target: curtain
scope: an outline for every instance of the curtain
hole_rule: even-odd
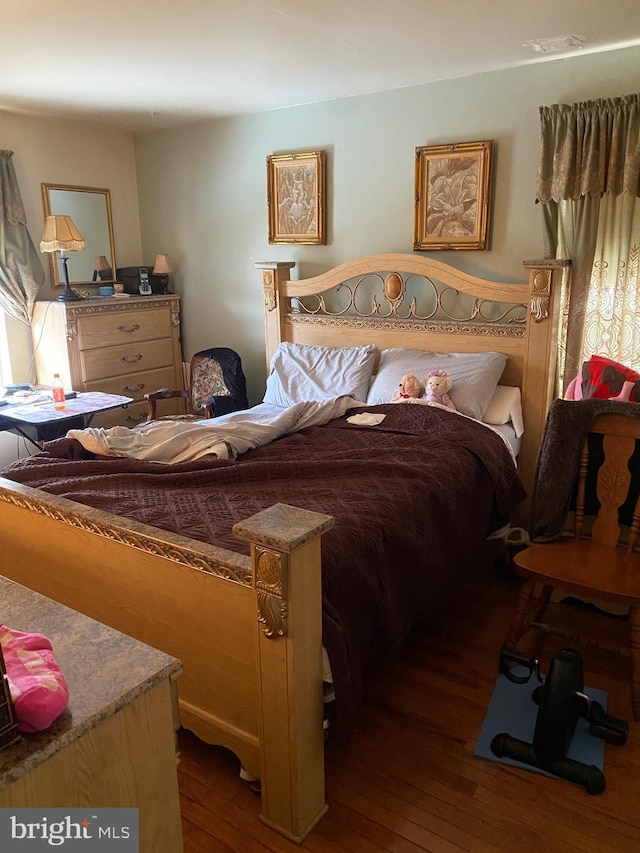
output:
[[[542,205],[546,257],[570,258],[572,262],[571,280],[561,298],[562,312],[560,328],[558,385],[561,391],[577,373],[583,360],[593,353],[599,353],[632,366],[628,354],[633,347],[630,340],[640,340],[640,322],[633,317],[636,298],[638,237],[636,200],[640,195],[640,94],[622,97],[540,108],[541,138],[537,183],[537,199]],[[638,332],[630,331],[638,323]],[[640,358],[636,346],[635,361]]]
[[[29,235],[26,224],[26,216],[12,160],[13,151],[0,151],[0,309],[24,323],[30,324],[33,305],[39,288],[44,281],[44,270],[38,253]]]
[[[600,197],[583,196],[573,201],[551,202],[543,207],[547,235],[553,235],[553,241],[548,236],[545,251],[545,257],[570,258],[572,262],[571,276],[563,281],[560,303],[560,314],[558,334],[558,351],[556,393],[561,396],[568,383],[576,374],[582,362],[582,344],[584,332],[586,305],[594,257],[600,204]]]
[[[604,354],[636,370],[640,370],[640,291],[639,268],[640,224],[640,199],[626,194],[618,196],[607,195],[603,198],[595,249],[595,254],[585,314],[583,346],[583,355],[585,359],[594,354]]]

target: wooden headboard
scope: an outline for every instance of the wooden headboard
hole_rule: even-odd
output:
[[[525,429],[519,456],[519,473],[531,495],[537,453],[549,405],[553,399],[559,308],[562,281],[569,273],[569,262],[556,260],[524,261],[524,266],[529,272],[529,284],[496,282],[475,277],[428,256],[413,254],[377,254],[354,259],[312,278],[294,281],[289,278],[293,262],[259,262],[254,265],[262,271],[267,364],[281,341],[340,346],[352,346],[373,343],[379,348],[406,347],[435,352],[466,352],[499,351],[508,356],[501,384],[521,386]],[[519,508],[518,523],[527,523],[528,501]],[[459,294],[468,294],[467,303],[460,306]],[[455,301],[456,311],[446,307]]]

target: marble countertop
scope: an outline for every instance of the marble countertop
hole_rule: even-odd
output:
[[[51,640],[55,657],[68,683],[70,695],[68,707],[52,726],[43,732],[21,735],[18,742],[0,752],[0,790],[15,781],[153,687],[180,672],[181,664],[175,658],[123,634],[7,579],[0,575],[0,622],[19,631],[43,633]]]

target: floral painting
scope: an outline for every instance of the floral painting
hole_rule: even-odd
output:
[[[325,242],[324,235],[324,151],[295,154],[271,155],[267,157],[267,175],[269,222],[269,243],[292,243],[321,244]]]
[[[423,147],[416,148],[414,238],[414,250],[474,249],[488,249],[489,202],[492,141],[479,142]]]

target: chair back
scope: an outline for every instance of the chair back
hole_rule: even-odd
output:
[[[585,535],[584,528],[585,514],[595,516],[591,530],[591,537],[594,542],[615,547],[625,541],[628,551],[634,550],[640,529],[640,497],[637,493],[640,480],[640,456],[636,473],[637,482],[632,486],[632,471],[630,465],[636,449],[636,440],[640,438],[640,420],[618,414],[603,414],[596,417],[589,428],[589,434],[583,448],[579,469],[574,518],[574,535],[578,539]],[[592,503],[595,513],[587,507]],[[603,436],[600,441],[595,436]]]
[[[190,414],[203,415],[205,408],[205,403],[212,397],[237,397],[240,403],[236,408],[247,408],[246,382],[242,368],[240,356],[234,350],[224,347],[218,347],[196,352],[190,361],[189,394],[188,406]]]

